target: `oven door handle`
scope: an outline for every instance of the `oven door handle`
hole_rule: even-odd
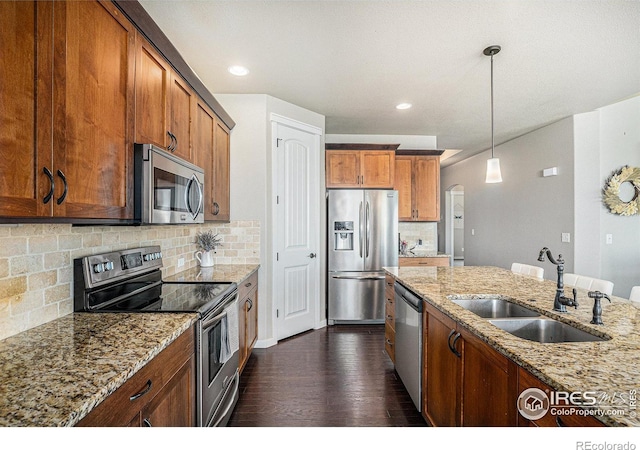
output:
[[[213,327],[223,319],[223,318],[227,316],[227,312],[226,311],[202,323],[202,331],[204,332]]]
[[[231,409],[234,405],[234,400],[237,394],[239,387],[239,370],[236,370],[233,378],[233,382],[229,383],[222,398],[227,399],[227,404],[225,409],[222,414],[214,414],[210,421],[207,425],[207,427],[218,427],[219,425],[229,413]],[[234,393],[229,394],[232,388]]]
[[[206,331],[214,326],[227,315],[226,310],[220,314],[210,319],[205,319],[202,324],[202,331],[204,332]],[[224,308],[238,299],[239,295],[236,289],[233,293],[228,296],[226,300],[223,301],[217,309]]]

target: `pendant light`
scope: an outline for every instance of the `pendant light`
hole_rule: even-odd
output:
[[[484,49],[483,54],[491,57],[491,139],[492,137],[491,146],[491,158],[487,160],[486,183],[498,183],[502,182],[499,159],[494,157],[494,115],[493,106],[494,102],[493,93],[493,56],[501,50],[501,47],[497,45],[493,45]]]

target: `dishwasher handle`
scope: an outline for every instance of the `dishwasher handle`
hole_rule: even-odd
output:
[[[396,297],[396,301],[401,300],[403,301],[414,310],[419,313],[423,313],[423,303],[422,299],[409,290],[403,286],[396,282],[394,288]]]

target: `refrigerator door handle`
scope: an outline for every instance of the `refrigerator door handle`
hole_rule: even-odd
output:
[[[364,223],[363,216],[363,202],[360,202],[359,211],[359,247],[360,257],[364,256],[363,255],[363,221]]]
[[[370,229],[370,205],[368,201],[366,203],[366,246],[365,244],[366,253],[365,258],[369,258],[370,237],[371,230]]]
[[[386,276],[348,276],[332,275],[333,280],[334,279],[342,279],[361,280],[384,280]]]

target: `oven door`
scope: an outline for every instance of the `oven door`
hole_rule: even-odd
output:
[[[202,319],[200,323],[200,359],[198,387],[199,391],[198,400],[198,408],[199,412],[198,425],[207,427],[216,426],[225,426],[237,401],[239,393],[239,354],[237,340],[238,329],[237,322],[237,292],[230,302]]]

